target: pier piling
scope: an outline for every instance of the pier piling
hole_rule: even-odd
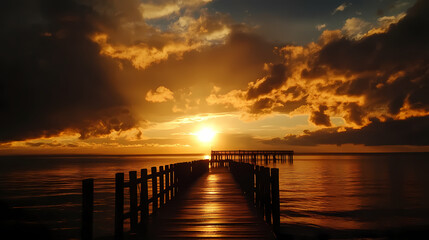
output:
[[[82,219],[81,234],[82,240],[92,240],[93,236],[93,217],[94,199],[93,194],[94,196],[94,179],[90,178],[91,179],[86,179],[82,181]]]

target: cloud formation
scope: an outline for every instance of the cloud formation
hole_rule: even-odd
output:
[[[346,122],[345,135],[349,132],[364,132],[366,126],[373,126],[378,118],[381,125],[391,123],[413,119],[417,122],[429,115],[429,95],[423,93],[429,91],[429,50],[427,46],[429,35],[426,30],[429,26],[429,18],[425,12],[429,9],[428,1],[418,1],[407,13],[392,17],[379,18],[379,22],[386,22],[380,26],[364,30],[368,25],[355,18],[348,20],[342,30],[325,30],[317,43],[311,43],[306,46],[289,45],[278,49],[278,53],[283,57],[283,64],[267,65],[265,76],[249,84],[246,90],[235,90],[223,95],[213,92],[208,101],[212,104],[220,104],[233,101],[236,107],[240,107],[253,116],[282,112],[293,114],[310,114],[310,121],[322,127],[331,127],[330,117],[342,117]],[[320,130],[327,136],[332,133],[333,139],[338,135],[329,130]]]
[[[170,0],[161,0],[156,1],[145,1],[141,3],[138,8],[142,15],[144,19],[155,19],[167,17],[173,14],[179,14],[181,10],[185,9],[194,8],[200,7],[206,4],[211,2],[211,0],[188,0],[184,1]]]
[[[301,135],[289,135],[282,138],[277,138],[263,142],[272,145],[283,144],[291,145],[314,146],[324,144],[333,144],[337,145],[350,144],[359,144],[367,146],[400,145],[404,145],[425,146],[429,145],[429,138],[427,137],[429,133],[429,116],[424,117],[413,117],[403,120],[397,120],[389,119],[383,122],[376,118],[371,119],[370,124],[360,129],[347,128],[343,129],[337,127],[333,128],[326,128],[311,132],[312,131],[306,131]]]
[[[308,23],[313,32],[323,31],[318,40],[305,45],[272,43],[268,41],[269,37],[254,34],[260,26],[237,22],[238,17],[208,8],[215,4],[220,10],[225,2],[199,0],[183,1],[167,0],[157,1],[117,0],[97,1],[63,0],[18,0],[5,3],[0,12],[1,26],[6,37],[0,39],[2,72],[0,102],[1,126],[0,143],[38,138],[29,145],[50,146],[39,139],[68,134],[79,135],[81,140],[118,134],[137,129],[139,139],[142,135],[141,126],[146,119],[152,122],[167,122],[178,117],[200,113],[214,113],[237,112],[247,120],[274,114],[306,115],[311,123],[309,127],[318,130],[277,140],[281,142],[307,143],[330,142],[322,138],[329,135],[349,139],[338,143],[364,143],[353,136],[370,130],[374,126],[389,128],[397,123],[404,127],[409,122],[425,127],[420,121],[429,115],[429,66],[427,1],[419,1],[405,13],[389,16],[379,16],[374,24],[364,16],[344,18],[343,26],[335,30],[327,30],[326,25],[335,26],[329,19],[322,19],[326,24]],[[351,4],[343,3],[333,11],[332,15],[345,10]],[[331,9],[323,9],[324,14],[330,17]],[[251,16],[249,10],[243,19]]]
[[[0,142],[53,136],[58,135],[65,131],[80,133],[81,139],[106,134],[112,131],[122,131],[133,127],[138,123],[128,109],[127,104],[112,85],[112,77],[118,69],[117,64],[110,59],[99,55],[99,46],[87,37],[91,34],[103,28],[114,30],[115,26],[110,21],[110,16],[102,16],[95,10],[96,2],[79,3],[71,0],[59,1],[44,0],[36,1],[7,1],[0,11],[2,30],[6,37],[0,39],[1,54],[0,61],[2,76],[1,80],[0,109],[2,131],[0,133]]]
[[[146,101],[153,102],[165,102],[169,100],[173,100],[174,99],[174,95],[172,91],[167,88],[163,86],[160,86],[154,91],[151,90],[147,92],[146,97]]]
[[[332,15],[334,15],[338,12],[344,11],[347,7],[351,5],[351,3],[343,3],[340,5],[335,9],[334,10],[332,13]]]
[[[319,32],[320,31],[325,28],[326,28],[326,24],[318,24],[317,26],[316,24],[316,28]]]

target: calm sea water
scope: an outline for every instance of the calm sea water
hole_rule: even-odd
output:
[[[325,234],[335,238],[375,238],[387,236],[393,232],[421,229],[429,229],[429,154],[356,154],[342,155],[330,155],[296,155],[293,164],[280,163],[268,165],[280,169],[281,220],[283,228],[290,234],[311,237]],[[114,173],[125,172],[186,161],[200,159],[204,156],[131,156],[109,157],[102,156],[70,157],[43,157],[0,157],[0,200],[8,205],[25,213],[26,221],[42,223],[49,227],[56,239],[70,239],[79,238],[80,211],[81,199],[81,180],[90,177],[95,178],[95,236],[111,235],[113,231],[114,192]]]
[[[422,153],[418,154],[370,154],[328,155],[296,155],[293,164],[269,164],[269,166],[279,168],[281,208],[281,221],[283,228],[293,235],[314,237],[321,236],[328,236],[334,238],[398,238],[413,239],[410,234],[429,231],[429,154]]]
[[[203,155],[170,155],[168,156],[115,156],[111,157],[101,156],[64,157],[52,156],[0,157],[0,201],[21,212],[25,213],[24,222],[42,223],[50,229],[55,239],[80,239],[81,197],[81,180],[87,178],[94,178],[94,236],[98,237],[113,235],[114,223],[114,181],[115,173],[122,172],[126,174],[132,170],[149,169],[154,166],[158,167],[180,162],[186,162],[203,158]]]

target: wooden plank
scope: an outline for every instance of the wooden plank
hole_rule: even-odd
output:
[[[147,169],[141,169],[141,180],[142,178],[141,187],[140,205],[141,209],[141,222],[145,224],[149,215],[149,210],[148,191],[148,178]]]
[[[165,202],[168,203],[170,199],[170,183],[169,179],[170,175],[169,165],[165,165],[165,172],[166,170],[165,179],[165,192],[166,190],[165,198]]]
[[[135,171],[130,171],[129,174],[129,185],[130,183],[129,190],[130,200],[129,200],[130,220],[130,228],[131,232],[135,232],[137,227],[138,221],[138,213],[137,192],[137,172]]]
[[[272,199],[272,210],[273,224],[273,228],[276,233],[278,233],[280,226],[280,208],[279,187],[279,169],[277,168],[272,168],[271,171],[271,181],[272,187],[271,191]]]
[[[156,167],[152,167],[151,169],[152,181],[152,200],[153,198],[152,205],[152,213],[156,213],[158,208],[158,190],[157,177],[157,173],[156,175],[157,170]]]
[[[124,215],[124,174],[122,173],[116,173],[115,178],[115,230],[114,234],[115,240],[118,240],[123,239],[123,235],[124,227],[123,229]]]
[[[94,179],[90,178],[91,179],[86,179],[82,181],[82,219],[81,236],[82,240],[92,240],[93,236],[93,220],[94,198]]]
[[[263,171],[263,177],[264,191],[263,196],[265,199],[264,203],[265,205],[265,217],[267,224],[271,224],[271,198],[270,179],[270,175],[269,168],[264,168]]]
[[[156,217],[150,219],[148,230],[143,239],[182,239],[186,238],[195,239],[226,239],[230,238],[239,239],[275,239],[274,235],[269,227],[262,219],[258,218],[253,210],[253,206],[249,204],[238,185],[234,180],[230,172],[225,168],[212,168],[209,174],[205,174],[182,195],[177,200],[170,202],[165,208],[160,209]]]
[[[159,169],[160,174],[159,177],[159,193],[160,203],[160,207],[161,209],[164,205],[164,194],[165,196],[164,187],[164,170],[163,166],[160,166]]]

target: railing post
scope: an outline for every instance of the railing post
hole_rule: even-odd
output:
[[[251,165],[250,168],[251,173],[250,174],[251,180],[250,178],[251,182],[250,184],[251,188],[251,196],[252,206],[256,205],[255,204],[255,175],[254,177],[255,170],[254,165]]]
[[[159,169],[159,187],[160,185],[159,189],[160,201],[160,207],[161,209],[164,205],[164,171],[163,166],[160,166]]]
[[[148,194],[148,186],[147,169],[141,169],[141,189],[140,193],[141,193],[140,197],[141,217],[141,221],[142,223],[146,223],[149,215],[149,211]]]
[[[166,204],[170,199],[170,179],[169,181],[170,174],[170,170],[168,165],[166,165],[165,168],[165,187],[166,193],[165,198]]]
[[[116,240],[120,240],[123,239],[123,232],[124,210],[124,174],[122,173],[116,173],[115,178],[115,230],[114,235]]]
[[[256,175],[257,187],[256,185],[257,191],[257,198],[256,196],[257,204],[256,208],[257,206],[258,211],[257,211],[259,215],[264,216],[264,206],[263,189],[264,191],[263,184],[263,180],[262,171],[264,167],[262,166],[257,166],[257,171]]]
[[[130,198],[129,202],[130,206],[129,208],[130,212],[130,231],[132,232],[136,232],[137,227],[138,223],[138,217],[137,198],[137,172],[135,171],[130,171],[129,174],[129,188],[130,188],[129,192]]]
[[[184,186],[184,179],[183,175],[185,166],[185,163],[177,163],[175,169],[175,173],[176,189],[176,194],[182,191]]]
[[[153,214],[157,212],[158,204],[158,192],[157,187],[158,189],[157,178],[157,171],[156,167],[152,167],[151,169],[152,179],[152,197],[153,201],[152,208],[153,206],[152,211]]]
[[[265,211],[265,215],[267,224],[271,224],[271,199],[270,194],[271,196],[270,183],[270,169],[268,168],[264,168],[264,185]]]
[[[91,179],[84,179],[82,182],[82,219],[81,234],[82,240],[92,240],[93,236],[93,219],[94,197],[94,179],[90,178]]]
[[[175,192],[174,190],[175,197],[177,196],[179,189],[179,180],[178,178],[180,166],[179,164],[174,164],[174,178]]]
[[[171,191],[170,189],[171,193],[171,198],[172,200],[175,195],[174,192],[175,188],[174,175],[174,164],[170,164],[170,183]]]
[[[272,168],[271,171],[271,184],[272,204],[273,228],[274,232],[277,233],[280,227],[280,206],[279,185],[279,169],[277,168]]]

